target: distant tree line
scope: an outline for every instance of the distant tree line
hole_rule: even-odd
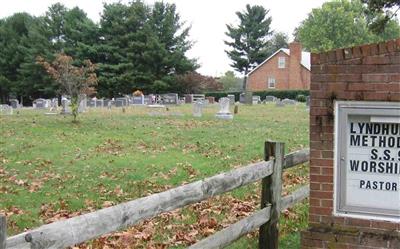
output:
[[[39,97],[52,97],[59,93],[58,84],[47,74],[45,68],[36,60],[53,61],[58,54],[64,54],[73,58],[73,65],[78,67],[83,65],[85,60],[89,60],[96,65],[96,72],[98,79],[96,90],[99,97],[113,97],[132,93],[135,89],[139,89],[146,93],[153,92],[161,93],[170,91],[177,92],[185,92],[188,74],[192,73],[199,67],[196,60],[188,58],[185,53],[191,48],[193,43],[188,38],[190,27],[183,22],[174,4],[158,2],[150,6],[140,0],[136,0],[128,4],[117,3],[105,4],[99,23],[94,23],[85,12],[77,7],[70,9],[59,3],[52,5],[44,15],[37,17],[24,13],[18,13],[0,20],[0,101],[5,103],[11,96],[29,102]],[[196,80],[203,79],[202,88],[208,88],[206,83],[211,80],[197,75]],[[219,85],[211,82],[211,90],[218,90]]]

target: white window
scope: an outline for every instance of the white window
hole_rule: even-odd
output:
[[[278,60],[278,68],[285,68],[285,57],[279,57]]]
[[[275,78],[271,77],[269,77],[268,80],[268,88],[275,88]]]

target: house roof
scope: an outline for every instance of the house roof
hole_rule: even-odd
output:
[[[280,52],[283,52],[290,56],[290,50],[286,48],[282,48],[278,50],[273,54],[261,63],[250,72],[247,74],[249,75],[255,71],[264,64]],[[303,65],[306,69],[310,70],[311,69],[310,52],[304,52],[303,50],[302,55],[301,65]]]

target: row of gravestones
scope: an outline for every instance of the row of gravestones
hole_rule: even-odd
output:
[[[128,97],[124,97],[113,99],[87,99],[86,96],[80,96],[78,111],[83,113],[87,107],[106,107],[111,108],[112,106],[119,107],[123,107],[131,105],[149,105],[158,103],[165,104],[179,104],[181,103],[179,99],[178,94],[165,94],[161,95],[146,95]],[[58,106],[58,101],[56,98],[52,99],[46,99],[40,98],[33,101],[33,109],[50,109],[50,111],[57,110]],[[62,113],[71,113],[71,102],[69,98],[63,96],[61,101],[62,107]],[[12,108],[16,108],[21,107],[17,101],[14,107],[14,104]]]
[[[227,96],[229,97],[224,97],[219,100],[220,108],[219,112],[216,115],[217,118],[224,119],[233,119],[233,115],[230,111],[230,105],[235,103],[231,100],[233,98],[228,96],[233,96],[234,99],[234,95],[229,95]],[[266,101],[275,102],[277,107],[282,107],[286,105],[294,105],[298,102],[290,99],[286,99],[282,100],[278,99],[273,96],[267,96]],[[197,101],[193,103],[193,116],[196,117],[202,117],[202,111],[204,106],[204,102],[200,100]],[[310,99],[311,98],[307,97],[306,104],[308,108],[310,104]]]
[[[109,108],[113,106],[118,107],[123,107],[133,105],[142,105],[165,104],[174,104],[176,105],[182,103],[179,99],[178,94],[170,93],[169,94],[155,95],[152,94],[148,95],[137,95],[112,99],[95,99],[87,100],[87,106],[90,107],[109,107]]]
[[[245,104],[257,104],[269,102],[276,102],[278,99],[274,96],[266,96],[264,100],[261,99],[261,96],[253,95],[251,93],[247,93],[248,94],[246,97],[246,93],[241,93],[239,98],[239,102]],[[227,95],[227,99],[228,97],[232,106],[235,102],[235,95]],[[250,98],[251,100],[251,101],[249,100]]]
[[[298,103],[294,100],[293,100],[286,98],[282,100],[274,96],[266,96],[264,100],[262,100],[260,96],[249,94],[246,97],[246,93],[241,93],[240,96],[239,102],[242,103],[246,104],[247,103],[256,104],[272,102],[278,103],[278,105],[292,105]],[[235,95],[229,95],[226,97],[230,99],[230,104],[234,104],[235,102]],[[306,98],[306,105],[309,106],[310,97],[308,95]],[[247,100],[251,97],[251,101]]]
[[[222,119],[228,120],[233,119],[233,115],[230,111],[230,99],[226,97],[224,97],[219,99],[219,106],[220,108],[216,115],[217,118]],[[193,103],[193,116],[196,117],[202,117],[202,111],[205,105],[205,102],[201,100],[198,100]]]
[[[130,98],[127,97],[123,98],[116,98],[115,100],[103,99],[95,99],[87,100],[85,96],[81,96],[80,103],[79,102],[78,112],[84,112],[87,107],[106,107],[111,108],[111,106],[122,107],[130,105],[149,105],[157,102],[161,100],[161,103],[168,104],[179,104],[178,94],[165,94],[160,96],[152,95],[146,95],[134,96]],[[208,99],[202,94],[191,94],[184,97],[186,103],[186,99],[194,100],[194,108],[193,115],[196,117],[201,116],[201,111],[203,107],[210,103],[210,99]],[[33,103],[33,107],[39,109],[50,109],[50,113],[57,111],[58,107],[58,100],[55,98],[51,99],[36,99]],[[281,100],[273,96],[266,96],[263,102],[275,102],[277,107],[282,107],[286,105],[294,105],[298,102],[290,99],[285,99]],[[5,105],[1,105],[0,114],[13,114],[12,110],[20,107],[19,101],[13,98],[10,102],[11,106]],[[71,113],[70,100],[64,97],[62,99],[62,109],[61,113],[66,114]],[[235,103],[235,95],[229,95],[225,98],[221,98],[219,102],[221,105],[227,101],[232,105]],[[260,96],[252,96],[253,103],[260,103],[261,99]],[[307,108],[309,108],[311,98],[307,97],[306,102]],[[218,115],[225,118],[230,120],[231,115]],[[226,108],[222,111],[220,113],[226,113]],[[214,103],[214,99],[212,96],[212,103]]]
[[[214,104],[215,102],[215,97],[209,96],[206,97],[205,94],[186,94],[183,99],[186,104],[190,104],[201,101],[202,102],[208,104]]]

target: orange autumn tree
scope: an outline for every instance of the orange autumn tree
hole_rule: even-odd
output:
[[[61,93],[71,96],[71,109],[73,117],[73,122],[77,121],[79,102],[80,102],[79,97],[82,94],[92,93],[95,92],[94,88],[97,84],[98,80],[95,72],[96,66],[89,60],[83,61],[83,65],[79,67],[74,65],[73,64],[73,58],[67,55],[60,53],[62,54],[57,54],[55,59],[53,62],[49,63],[41,57],[37,57],[37,63],[43,66],[48,73],[59,85]]]

